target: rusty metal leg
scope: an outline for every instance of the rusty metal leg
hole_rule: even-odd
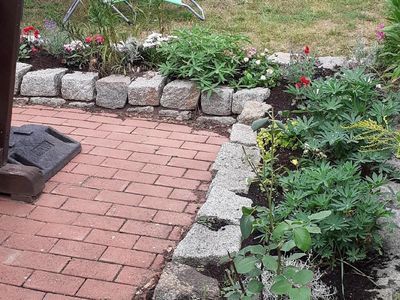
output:
[[[0,48],[0,193],[10,194],[16,200],[30,201],[42,191],[44,187],[44,180],[40,172],[37,168],[7,164],[11,122],[12,107],[14,90],[15,74],[16,63],[19,46],[19,41],[20,23],[22,12],[23,0],[0,0],[0,27],[2,30],[2,45]]]

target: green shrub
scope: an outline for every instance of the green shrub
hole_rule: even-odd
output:
[[[378,222],[379,218],[391,216],[389,211],[385,209],[385,203],[379,199],[380,194],[379,188],[385,181],[382,175],[374,174],[364,180],[357,165],[349,161],[338,166],[333,166],[326,162],[322,162],[315,165],[296,171],[290,172],[288,176],[280,178],[280,183],[284,190],[284,200],[277,209],[280,218],[306,219],[308,215],[329,209],[333,213],[319,223],[322,233],[315,236],[313,247],[322,258],[334,263],[341,259],[352,262],[365,259],[369,251],[380,251],[382,239],[379,233],[381,226]]]
[[[198,83],[203,91],[209,91],[214,89],[218,86],[231,82],[234,78],[244,57],[243,44],[248,41],[244,37],[235,35],[226,35],[213,33],[209,30],[196,27],[192,30],[184,29],[177,32],[176,34],[178,38],[170,43],[163,45],[159,50],[166,62],[160,65],[160,70],[163,75],[174,78],[186,79],[190,79]]]

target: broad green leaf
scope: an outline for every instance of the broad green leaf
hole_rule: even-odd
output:
[[[290,225],[285,222],[281,222],[283,223],[278,224],[275,228],[272,234],[272,235],[275,240],[281,239],[281,238],[285,233],[287,231],[290,229]]]
[[[294,240],[297,247],[301,250],[306,252],[307,251],[311,248],[311,244],[312,244],[310,233],[304,228],[297,228],[293,230],[294,234]]]
[[[266,251],[265,247],[264,247],[261,245],[250,245],[252,246],[248,246],[244,249],[247,249],[247,251],[255,255],[265,255]]]
[[[293,266],[289,267],[285,268],[285,269],[283,273],[284,274],[286,278],[290,279],[297,273],[299,269],[296,267],[291,267]]]
[[[300,288],[292,288],[289,292],[289,298],[292,300],[310,300],[311,298],[311,289],[306,287],[302,287]]]
[[[248,283],[247,288],[249,291],[255,294],[257,294],[261,293],[263,289],[263,285],[259,280],[253,279]]]
[[[247,257],[241,258],[242,257],[235,259],[235,266],[237,270],[237,272],[241,274],[245,274],[250,272],[256,267],[255,265],[258,260],[254,257]]]
[[[304,285],[305,285],[311,282],[313,278],[313,272],[310,270],[305,269],[298,271],[292,278],[292,279],[295,284]]]
[[[252,215],[243,215],[240,221],[240,228],[242,233],[242,237],[243,239],[247,239],[251,234],[253,230],[253,226],[254,218]]]
[[[316,213],[309,216],[308,217],[309,220],[321,220],[326,218],[331,215],[332,212],[330,211],[323,211]]]
[[[303,253],[295,253],[291,255],[288,258],[289,261],[291,261],[299,259],[305,256],[307,254]]]
[[[253,298],[249,296],[245,296],[240,299],[242,300],[253,300]]]
[[[276,295],[282,295],[287,294],[292,287],[291,283],[286,279],[281,277],[271,286],[271,292],[275,294]]]
[[[277,259],[269,255],[267,255],[262,258],[262,261],[266,269],[270,271],[276,272],[278,267],[278,264]]]
[[[285,242],[281,248],[282,251],[287,252],[293,249],[296,245],[294,240],[290,240],[286,242]]]
[[[317,226],[307,226],[306,228],[309,233],[318,234],[322,233],[321,232],[321,229]]]
[[[253,131],[256,131],[267,125],[269,125],[271,122],[269,118],[264,118],[257,120],[252,123],[251,127]]]

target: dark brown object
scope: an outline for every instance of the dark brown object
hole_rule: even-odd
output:
[[[44,188],[44,180],[38,168],[7,164],[10,134],[12,108],[14,89],[17,54],[19,42],[20,22],[22,14],[23,0],[0,0],[0,27],[2,30],[2,40],[4,41],[0,48],[0,193],[10,194],[13,199],[31,202]]]

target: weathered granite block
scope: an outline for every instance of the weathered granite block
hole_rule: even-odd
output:
[[[206,276],[200,273],[195,269],[189,266],[179,263],[173,262],[167,264],[161,276],[153,296],[153,300],[166,300],[199,299],[220,299],[220,292],[218,280]]]
[[[195,82],[180,80],[175,80],[166,85],[163,91],[163,94],[160,102],[163,107],[182,110],[194,110],[197,108],[200,97],[200,91]]]
[[[326,69],[332,70],[333,71],[337,70],[342,67],[343,67],[346,61],[346,58],[344,57],[335,57],[327,56],[325,57],[319,57],[318,59],[320,63],[320,67]]]
[[[218,265],[220,260],[227,255],[228,252],[231,253],[239,251],[241,246],[241,232],[239,226],[229,225],[222,227],[218,231],[214,231],[203,225],[198,224],[194,224],[184,239],[180,242],[173,255],[173,261],[187,264],[195,267],[209,265]]]
[[[276,52],[269,56],[268,59],[273,62],[283,65],[288,65],[290,62],[290,58],[291,54],[289,53],[280,52]]]
[[[238,116],[238,122],[241,123],[245,124],[250,125],[255,121],[259,119],[264,117],[268,111],[272,110],[272,106],[264,103],[262,103],[255,101],[249,101],[245,103],[242,113]]]
[[[17,62],[16,66],[15,83],[14,91],[14,95],[18,94],[20,90],[20,86],[22,81],[23,76],[29,71],[31,70],[32,66],[33,65]]]
[[[26,96],[35,96],[54,97],[60,95],[61,83],[62,76],[63,77],[68,69],[62,68],[56,68],[54,69],[47,69],[29,72],[23,77],[21,87],[21,95]]]
[[[142,106],[159,106],[162,92],[167,80],[167,78],[153,72],[147,72],[144,76],[136,79],[129,85],[128,90],[128,100],[129,104],[133,105]]]
[[[261,159],[258,148],[252,147],[243,146],[239,144],[231,143],[226,143],[222,145],[222,146],[213,165],[212,164],[211,170],[215,175],[217,171],[223,169],[227,169],[232,170],[232,169],[244,171],[252,171],[251,167],[248,160],[249,160],[256,166],[258,165]]]
[[[129,77],[120,75],[112,75],[101,79],[96,82],[97,97],[96,98],[96,105],[107,108],[114,109],[118,108],[122,108],[126,105],[128,96],[128,87],[131,81]]]
[[[232,127],[232,131],[230,136],[230,140],[232,143],[236,143],[247,146],[256,146],[256,140],[257,136],[256,132],[254,132],[250,126],[237,123],[239,124],[234,124]]]
[[[62,84],[61,91],[63,99],[82,101],[93,101],[96,97],[96,82],[98,79],[98,74],[93,72],[75,72],[70,74],[66,74],[62,79]]]
[[[234,89],[227,87],[221,87],[214,90],[211,95],[204,91],[201,95],[201,106],[203,112],[210,115],[227,116],[231,115],[232,111],[232,104]]]
[[[248,198],[238,196],[234,193],[223,188],[216,186],[209,191],[207,198],[207,200],[200,209],[197,215],[197,220],[202,219],[215,218],[219,220],[225,221],[229,224],[236,225],[240,225],[240,219],[242,216],[242,207],[251,207],[252,201]]]
[[[222,188],[235,193],[236,194],[248,194],[249,190],[249,183],[255,176],[254,172],[232,169],[223,169],[218,171],[217,175],[214,178],[210,186],[209,191],[216,187]]]
[[[244,106],[246,102],[251,101],[263,102],[267,99],[268,99],[271,93],[270,89],[266,88],[254,88],[252,89],[243,89],[236,92],[233,96],[232,111],[234,114],[238,114],[242,113]]]
[[[210,117],[202,116],[196,119],[200,124],[207,125],[212,125],[227,126],[231,126],[231,125],[236,123],[236,119],[232,117]]]
[[[55,107],[61,107],[62,105],[66,104],[66,100],[65,100],[61,98],[55,98],[37,97],[31,97],[30,102],[32,104],[41,105],[45,105]]]

